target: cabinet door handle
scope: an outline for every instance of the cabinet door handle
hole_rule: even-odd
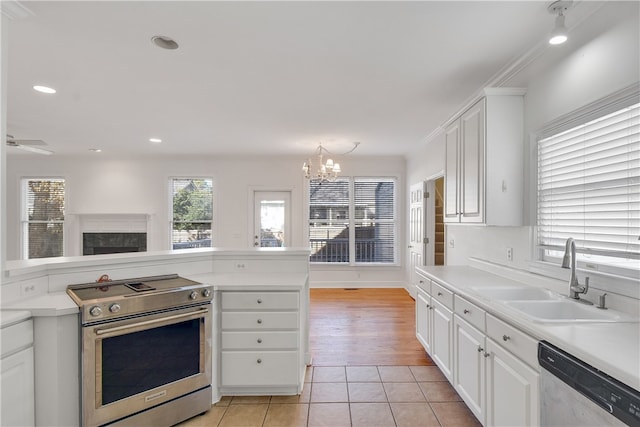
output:
[[[480,353],[484,351],[484,349],[480,346],[479,345],[477,351]]]
[[[257,299],[257,303],[260,304],[262,303],[262,299],[258,298],[260,299]]]
[[[440,292],[437,293],[438,296],[442,296],[442,293]]]
[[[262,324],[262,319],[257,319],[257,323],[260,324]]]
[[[484,357],[486,358],[490,357],[490,353],[484,353]]]
[[[469,314],[470,312],[470,310],[466,309],[464,309],[463,312],[465,314]]]
[[[506,341],[510,340],[510,336],[507,335],[503,335],[502,339],[506,342]]]
[[[258,338],[257,341],[257,343],[262,343],[262,338]]]

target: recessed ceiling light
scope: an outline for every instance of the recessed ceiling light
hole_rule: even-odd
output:
[[[92,148],[88,150],[91,152],[99,153],[103,151],[102,150],[98,148]]]
[[[56,90],[52,88],[40,85],[35,85],[34,84],[33,89],[39,92],[48,94],[52,94],[56,93]]]
[[[173,50],[178,49],[179,45],[177,45],[179,44],[169,37],[165,36],[161,36],[157,35],[158,36],[153,36],[151,39],[152,43],[161,48],[169,50]]]
[[[162,141],[161,139],[157,138],[151,138],[150,137],[149,142],[154,143],[161,143]]]

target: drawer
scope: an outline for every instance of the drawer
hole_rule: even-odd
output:
[[[450,291],[434,281],[431,281],[431,296],[437,300],[451,310],[453,310],[454,294]]]
[[[299,345],[298,332],[263,331],[239,332],[222,332],[221,337],[221,349],[226,350],[232,349],[239,350],[288,350],[292,349],[297,350]]]
[[[298,312],[223,312],[221,315],[221,326],[222,330],[237,329],[262,330],[263,329],[298,329]]]
[[[481,331],[485,332],[485,311],[470,302],[459,296],[455,294],[454,298],[455,304],[455,312],[458,316],[477,328]]]
[[[221,366],[220,381],[222,387],[247,386],[275,386],[298,385],[298,376],[300,368],[297,351],[221,351]]]
[[[33,345],[33,320],[31,319],[3,328],[1,332],[1,343],[2,357]]]
[[[487,335],[497,343],[523,361],[538,370],[537,349],[538,351],[538,341],[530,336],[510,325],[495,317],[487,313],[486,318]]]
[[[221,306],[222,310],[245,310],[249,309],[264,310],[274,309],[285,310],[297,310],[299,307],[299,293],[295,292],[221,292]]]
[[[418,283],[417,285],[419,288],[427,293],[431,294],[431,280],[427,278],[419,273],[417,273]]]

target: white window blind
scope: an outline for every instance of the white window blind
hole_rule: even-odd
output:
[[[309,240],[311,248],[311,262],[366,264],[379,263],[390,264],[396,262],[396,178],[379,177],[365,178],[355,178],[340,178],[334,182],[324,182],[310,181],[309,186]]]
[[[173,249],[179,249],[205,247],[212,247],[213,194],[212,178],[172,178],[170,188],[170,192],[172,207],[172,219],[171,240]]]
[[[382,263],[395,263],[395,180],[387,178],[355,178],[354,185],[355,229],[355,246],[356,250],[355,257],[355,262]]]
[[[590,262],[640,269],[640,204],[640,104],[635,104],[587,123],[540,140],[538,144],[538,210],[537,214],[538,244],[543,254],[542,258],[561,256],[567,238],[572,237],[576,240],[579,259]]]
[[[64,236],[65,180],[56,178],[38,178],[36,179],[23,179],[22,184],[23,191],[22,226],[23,258],[28,259],[51,257],[59,257],[64,255]]]

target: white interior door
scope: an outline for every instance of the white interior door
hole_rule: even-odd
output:
[[[254,191],[254,221],[253,244],[256,247],[285,247],[290,245],[291,239],[291,216],[290,212],[291,198],[291,191]]]
[[[417,278],[415,270],[416,266],[424,265],[425,245],[425,196],[425,182],[420,182],[410,186],[410,219],[409,230],[410,236],[409,241],[409,245],[411,268],[411,282],[414,287],[410,292],[414,295],[415,286],[417,285]]]

